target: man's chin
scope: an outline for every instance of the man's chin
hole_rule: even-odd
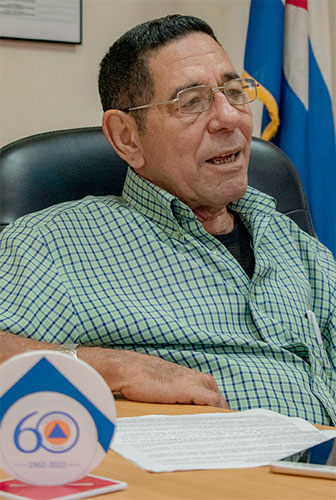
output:
[[[241,182],[236,182],[232,185],[231,190],[228,185],[227,187],[225,197],[225,204],[229,204],[229,203],[238,201],[238,200],[244,196],[247,190],[248,185],[247,176],[243,180],[242,178]]]
[[[232,202],[236,202],[244,196],[247,190],[248,185],[247,182],[241,187],[241,188],[237,194],[232,200]]]

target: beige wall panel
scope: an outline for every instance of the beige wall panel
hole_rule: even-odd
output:
[[[22,137],[46,131],[66,128],[99,125],[101,121],[101,109],[97,89],[97,79],[99,62],[113,41],[137,23],[172,13],[192,14],[203,18],[210,23],[229,54],[238,72],[242,71],[246,33],[248,22],[250,0],[83,0],[83,45],[76,45],[10,40],[1,40],[0,53],[1,74],[0,79],[0,97],[1,111],[0,132],[2,145]],[[336,9],[335,0],[330,0],[331,10],[330,20],[336,47]],[[254,102],[253,107],[255,118],[255,134],[259,135],[261,106]],[[334,66],[334,79],[336,79]]]

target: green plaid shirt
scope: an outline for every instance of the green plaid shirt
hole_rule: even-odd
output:
[[[213,375],[231,408],[240,410],[261,407],[324,424],[336,423],[336,264],[329,251],[298,228],[291,220],[275,211],[273,199],[251,188],[231,209],[237,212],[252,236],[255,255],[255,271],[251,281],[227,249],[204,229],[187,206],[170,194],[142,179],[129,169],[122,197],[88,197],[83,200],[62,204],[19,219],[2,233],[0,249],[0,328],[26,337],[52,342],[73,342],[132,350],[157,356]],[[321,339],[306,314],[307,309],[314,311],[321,331]]]

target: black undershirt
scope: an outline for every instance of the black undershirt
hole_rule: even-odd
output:
[[[254,254],[252,247],[252,238],[239,217],[235,212],[234,215],[234,229],[230,233],[224,234],[215,234],[216,239],[222,243],[226,247],[241,266],[249,277],[251,280],[254,270],[255,263]]]

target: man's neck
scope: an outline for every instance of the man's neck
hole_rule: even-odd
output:
[[[226,207],[225,207],[219,211],[212,211],[206,207],[201,207],[193,211],[196,217],[202,224],[205,230],[211,234],[225,234],[229,233],[233,230],[234,226],[234,217],[232,213],[228,211]]]

